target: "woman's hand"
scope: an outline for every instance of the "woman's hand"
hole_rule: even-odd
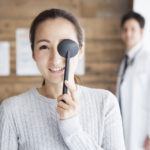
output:
[[[144,150],[150,150],[150,138],[148,136],[145,140],[144,146]]]
[[[60,119],[66,119],[74,116],[78,114],[79,110],[79,104],[76,93],[76,87],[75,87],[72,85],[67,81],[65,81],[65,85],[68,87],[69,93],[67,94],[62,95],[57,98],[58,102],[57,108],[58,114],[59,112]],[[63,100],[66,102],[61,101]]]

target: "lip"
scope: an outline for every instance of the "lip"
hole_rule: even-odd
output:
[[[51,73],[56,75],[59,74],[64,74],[65,67],[53,67],[55,68],[50,68],[48,69]]]

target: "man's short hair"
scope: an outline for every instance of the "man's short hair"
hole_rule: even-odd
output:
[[[123,16],[121,20],[121,28],[124,26],[125,22],[131,19],[135,19],[139,24],[142,29],[143,29],[145,25],[145,21],[144,17],[140,14],[136,12],[132,11],[129,12],[124,15]]]

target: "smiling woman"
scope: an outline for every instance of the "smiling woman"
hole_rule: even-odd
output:
[[[57,50],[57,46],[61,40],[65,39],[67,38],[77,42],[78,43],[76,32],[74,27],[69,21],[62,18],[58,18],[56,19],[48,19],[40,24],[37,28],[35,34],[35,39],[34,44],[33,55],[39,69],[43,76],[46,82],[53,84],[51,83],[58,83],[61,81],[63,81],[64,70],[65,60],[64,58],[60,56]],[[74,82],[73,78],[75,70],[77,64],[78,56],[76,56],[76,57],[72,59],[70,75],[71,82]]]
[[[45,83],[41,88],[34,88],[24,93],[14,97],[12,97],[4,101],[0,107],[0,149],[5,150],[48,150],[50,149],[59,150],[125,150],[123,137],[121,117],[118,104],[115,96],[108,91],[100,89],[94,89],[81,86],[75,83],[74,75],[79,58],[82,58],[84,51],[84,36],[82,28],[76,18],[71,14],[63,10],[57,9],[50,9],[42,12],[35,18],[31,26],[30,33],[30,38],[33,55],[33,57],[44,79]],[[65,39],[69,39],[75,42],[79,45],[79,50],[76,56],[70,59],[69,81],[64,82],[70,91],[66,94],[61,95],[62,91],[65,65],[65,59],[59,55],[57,48],[59,43]]]

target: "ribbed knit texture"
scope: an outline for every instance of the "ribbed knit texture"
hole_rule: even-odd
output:
[[[22,94],[8,99],[3,102],[0,106],[0,150],[125,150],[123,136],[122,127],[122,123],[119,109],[117,101],[114,95],[107,91],[103,90],[94,89],[78,86],[78,90],[77,94],[79,99],[80,105],[80,114],[73,117],[65,120],[60,120],[58,114],[56,110],[57,104],[57,100],[47,98],[39,94],[35,87],[34,88]]]

